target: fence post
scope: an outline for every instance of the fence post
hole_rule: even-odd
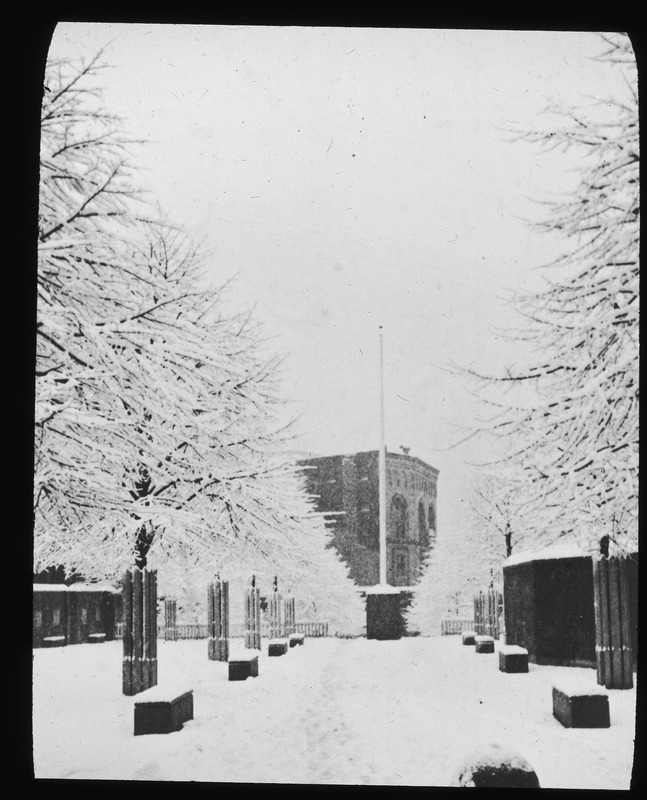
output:
[[[495,638],[499,638],[500,633],[499,616],[502,610],[503,599],[501,593],[491,586],[485,593],[482,589],[473,596],[474,610],[474,630],[479,635],[489,635]]]
[[[157,573],[146,568],[142,570],[135,567],[125,573],[122,591],[123,605],[123,649],[122,690],[125,695],[134,695],[157,684]]]
[[[157,685],[157,638],[158,634],[157,621],[157,571],[144,570],[143,578],[145,589],[145,609],[144,652],[146,676],[145,681],[147,688]]]
[[[628,581],[628,558],[620,557],[593,556],[594,605],[596,629],[596,654],[597,682],[609,689],[629,689],[633,687],[633,655],[631,635],[631,617]]]
[[[122,646],[123,650],[122,667],[122,688],[123,694],[128,695],[135,694],[132,690],[132,665],[134,652],[133,631],[132,616],[133,618],[132,595],[132,574],[130,570],[124,574],[122,589]]]
[[[629,566],[630,562],[629,557],[621,557],[618,562],[618,582],[619,606],[621,614],[620,637],[622,660],[622,668],[624,688],[633,688],[633,678],[634,656],[632,636],[632,614],[630,590]]]
[[[285,635],[288,636],[296,632],[295,623],[295,598],[291,596],[287,596],[284,601],[285,613]]]
[[[484,614],[485,598],[484,594],[481,589],[479,592],[479,623],[477,628],[477,632],[481,635],[485,635],[486,631],[485,632]]]
[[[284,638],[285,633],[284,610],[283,599],[281,595],[278,591],[278,581],[275,575],[272,593],[269,600],[269,633],[270,639]]]
[[[261,621],[260,598],[260,590],[256,585],[255,576],[252,576],[251,585],[246,591],[245,596],[245,647],[251,649],[261,649]]]
[[[208,620],[208,660],[228,661],[229,612],[228,582],[220,580],[218,575],[214,581],[209,583],[207,604]]]
[[[502,595],[498,590],[493,587],[488,590],[488,621],[489,629],[488,634],[497,639],[500,637],[500,627],[499,622],[500,608],[502,605]]]
[[[493,610],[494,592],[493,588],[489,588],[487,595],[487,635],[494,636],[494,632],[493,617],[494,617]]]
[[[482,623],[482,597],[483,599],[482,591],[479,591],[479,593],[474,595],[473,599],[474,607],[474,629],[477,634],[481,635],[484,633]]]
[[[500,643],[504,645],[506,644],[505,635],[505,620],[504,597],[502,592],[498,592],[497,597],[497,635]]]
[[[165,599],[165,611],[164,634],[165,640],[171,640],[175,641],[178,637],[177,632],[177,605],[176,600],[170,599]]]

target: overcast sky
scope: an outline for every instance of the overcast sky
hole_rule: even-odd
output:
[[[398,452],[400,444],[440,470],[439,521],[454,519],[463,459],[479,454],[444,450],[455,437],[454,423],[468,421],[475,408],[460,381],[441,370],[450,361],[494,369],[514,356],[499,332],[515,321],[505,300],[508,292],[539,285],[536,267],[558,254],[560,243],[538,233],[527,220],[542,219],[538,201],[574,186],[573,162],[556,153],[542,154],[525,143],[512,143],[506,131],[546,125],[543,109],[552,101],[578,105],[615,92],[609,67],[591,60],[601,49],[595,33],[397,29],[197,26],[66,23],[56,28],[50,54],[89,58],[104,46],[103,60],[114,68],[103,72],[106,107],[123,117],[126,130],[150,143],[136,154],[143,169],[142,182],[170,216],[196,238],[205,237],[213,253],[212,268],[216,281],[237,274],[231,298],[240,309],[255,306],[278,350],[285,352],[285,395],[292,399],[302,436],[294,448],[323,455],[373,449],[379,446],[379,325],[383,325],[387,447]]]

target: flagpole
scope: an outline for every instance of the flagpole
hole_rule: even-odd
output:
[[[385,432],[384,393],[383,343],[382,325],[379,329],[380,357],[380,439],[379,462],[379,526],[380,584],[386,586],[387,580],[386,535],[386,455]]]

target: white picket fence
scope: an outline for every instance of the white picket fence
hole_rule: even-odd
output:
[[[172,628],[166,628],[163,624],[159,624],[158,629],[158,639],[176,640],[203,639],[208,639],[208,624],[177,624]],[[296,622],[295,627],[295,633],[302,633],[309,638],[319,638],[329,636],[329,627],[327,622],[318,622]],[[243,638],[245,631],[243,622],[236,624],[230,624],[229,634],[230,638]],[[116,630],[116,637],[121,638],[123,634],[123,623],[117,623]],[[262,637],[269,638],[269,626],[262,624]]]
[[[473,618],[455,616],[441,619],[441,635],[453,635],[460,634],[465,630],[474,630],[475,624]]]

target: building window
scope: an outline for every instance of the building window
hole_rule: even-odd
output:
[[[393,578],[396,585],[407,585],[409,582],[409,572],[408,553],[405,551],[402,551],[393,553]]]
[[[53,620],[52,618],[53,625],[57,626],[60,625],[61,617],[61,612],[59,607],[53,609]]]
[[[426,517],[424,505],[421,499],[418,506],[418,534],[419,542],[422,544],[426,542],[428,534]]]
[[[81,610],[81,620],[82,624],[86,624],[87,622],[87,607],[83,607]]]
[[[379,524],[378,515],[372,512],[371,507],[362,505],[358,507],[357,530],[357,540],[359,544],[372,549],[379,549]]]
[[[100,605],[96,605],[95,608],[95,621],[100,623],[101,619],[101,609]]]
[[[34,623],[35,627],[39,628],[43,627],[42,626],[43,617],[42,610],[38,609],[40,610],[34,610]]]
[[[429,530],[436,532],[436,519],[435,510],[433,505],[429,505],[428,514],[428,518]]]
[[[401,495],[397,495],[392,499],[391,508],[391,531],[394,538],[399,539],[405,539],[407,531],[407,505],[405,500]]]

